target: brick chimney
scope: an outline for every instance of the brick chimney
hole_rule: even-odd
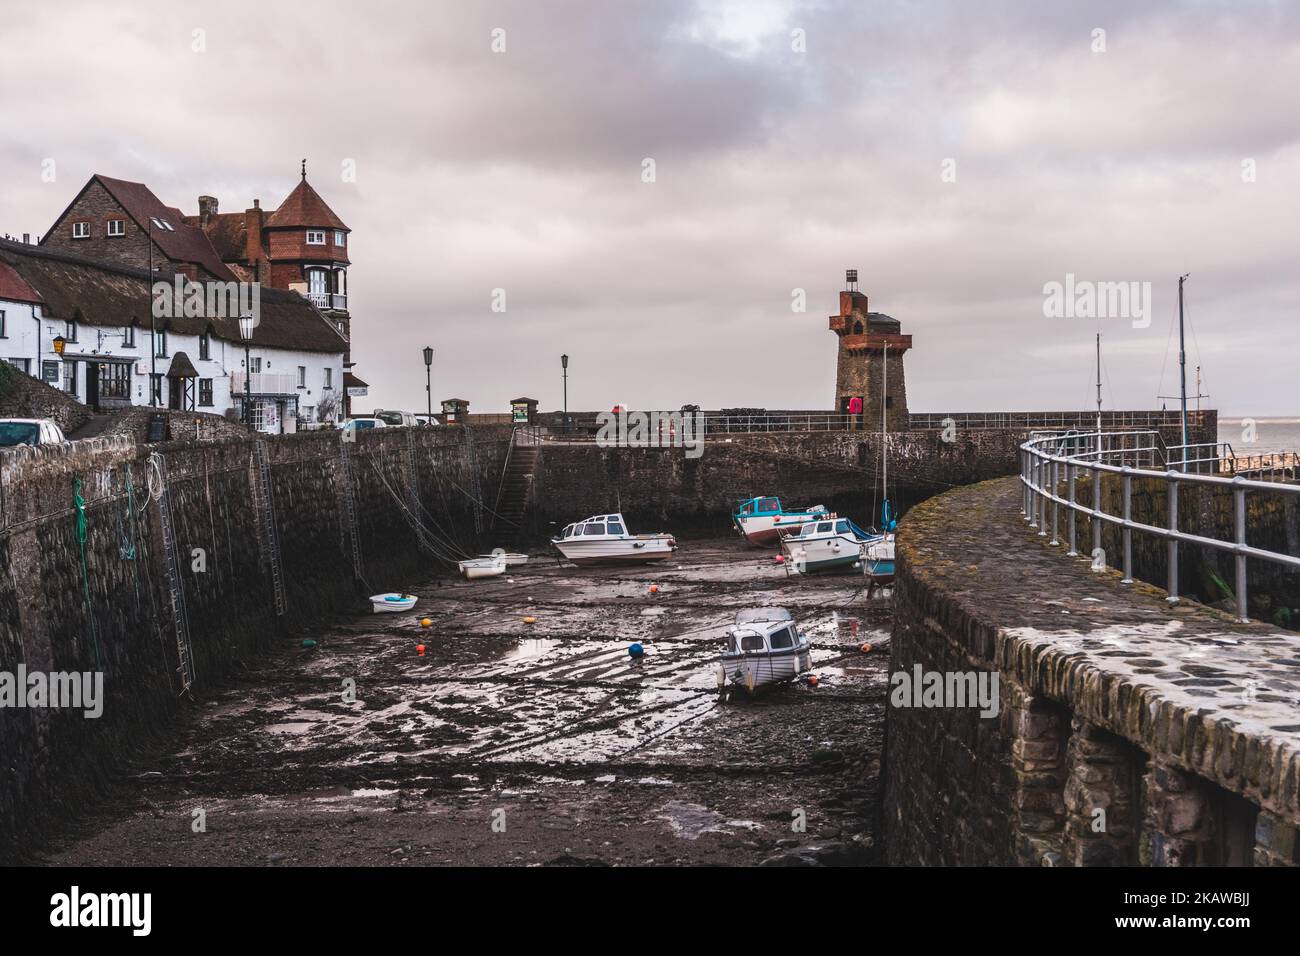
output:
[[[204,227],[208,226],[218,213],[218,201],[215,197],[209,196],[199,196],[198,201],[200,226]]]
[[[245,257],[249,264],[254,268],[256,277],[260,282],[260,264],[263,257],[262,239],[263,223],[263,211],[260,206],[260,199],[254,199],[252,207],[246,210],[245,216],[246,224],[246,242]]]

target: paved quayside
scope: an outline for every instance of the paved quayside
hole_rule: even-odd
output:
[[[675,560],[660,568],[576,569],[544,556],[502,578],[471,582],[442,578],[423,588],[413,614],[359,617],[318,636],[315,650],[293,646],[268,657],[217,698],[200,706],[174,752],[140,773],[132,787],[47,858],[59,864],[484,864],[873,862],[888,654],[862,652],[861,644],[887,642],[891,624],[887,602],[868,600],[857,576],[790,580],[771,554],[729,539],[686,543]],[[818,686],[788,685],[757,699],[718,700],[715,659],[736,609],[769,604],[790,607],[811,639]],[[627,656],[633,640],[647,647],[641,662]],[[203,810],[206,832],[193,832],[197,810]],[[347,681],[355,681],[355,701],[344,700]]]

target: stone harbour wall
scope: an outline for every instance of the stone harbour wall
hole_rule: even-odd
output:
[[[410,586],[446,566],[421,549],[405,515],[408,508],[432,517],[461,550],[474,553],[484,544],[489,516],[471,498],[491,501],[502,473],[510,435],[507,427],[389,428],[360,433],[347,447],[354,494],[360,569],[354,569],[344,506],[343,433],[322,431],[264,440],[284,584],[285,614],[277,615],[267,548],[257,524],[265,514],[252,439],[139,445],[120,437],[0,452],[0,671],[103,671],[105,700],[102,718],[86,719],[80,711],[0,708],[0,863],[14,858],[58,820],[74,819],[103,794],[105,785],[172,728],[176,717],[238,670],[246,658],[330,615],[366,610],[365,595]],[[149,491],[163,486],[149,456],[163,456],[195,672],[191,691],[182,696],[178,666],[178,636],[170,609],[158,504]],[[77,481],[86,506],[84,546],[78,532]]]
[[[1230,616],[1191,601],[1169,606],[1161,590],[1139,582],[1124,586],[1117,571],[1092,572],[1088,558],[1071,558],[1029,529],[1020,514],[1019,484],[1013,477],[962,488],[928,500],[908,513],[899,528],[891,674],[975,672],[998,676],[1000,705],[996,716],[987,718],[951,699],[920,707],[902,706],[892,697],[887,710],[883,828],[889,861],[896,864],[962,865],[1297,865],[1300,856],[1300,636],[1263,623],[1236,624]]]
[[[707,438],[701,456],[690,459],[683,448],[602,448],[591,442],[545,443],[526,520],[528,533],[534,542],[587,515],[622,510],[634,531],[666,530],[681,534],[719,534],[728,529],[734,503],[759,495],[778,495],[788,507],[820,504],[865,524],[878,523],[880,434],[864,431],[747,433]],[[959,431],[950,442],[938,431],[888,434],[890,496],[897,513],[954,486],[1015,472],[1018,467],[1018,446],[1026,434],[1015,430]]]

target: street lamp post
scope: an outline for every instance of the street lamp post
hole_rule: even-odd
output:
[[[244,344],[245,354],[245,391],[242,420],[246,426],[251,424],[251,358],[250,349],[255,319],[250,313],[239,317],[239,326],[241,338]]]
[[[568,354],[562,354],[561,358],[563,385],[563,427],[562,431],[566,433],[569,429],[569,422],[567,412],[567,373],[569,358]]]
[[[427,409],[427,424],[433,425],[431,389],[431,369],[434,353],[434,348],[426,346],[423,350],[424,363],[426,367],[426,387]]]

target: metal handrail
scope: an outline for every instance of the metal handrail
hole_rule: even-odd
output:
[[[1234,554],[1235,564],[1237,619],[1247,623],[1247,558],[1257,558],[1300,570],[1300,557],[1247,545],[1246,494],[1250,491],[1281,492],[1300,495],[1300,486],[1187,470],[1173,465],[1196,465],[1214,460],[1208,455],[1192,459],[1183,453],[1196,448],[1216,447],[1212,444],[1159,448],[1157,432],[1064,433],[1035,434],[1021,446],[1022,513],[1040,536],[1047,536],[1049,503],[1051,507],[1051,546],[1059,545],[1059,513],[1062,505],[1068,511],[1069,556],[1077,555],[1077,515],[1087,515],[1091,523],[1094,561],[1100,557],[1103,523],[1119,527],[1122,531],[1123,583],[1132,583],[1132,535],[1134,531],[1165,539],[1168,550],[1168,601],[1178,602],[1178,545],[1183,542]],[[1232,542],[1183,531],[1178,528],[1178,488],[1183,484],[1230,487],[1234,496],[1234,532]],[[1132,520],[1132,482],[1136,477],[1167,482],[1168,521],[1163,527]],[[1102,508],[1101,479],[1106,473],[1122,478],[1122,515],[1113,515]],[[1092,478],[1092,507],[1076,499],[1076,487],[1080,476]]]

